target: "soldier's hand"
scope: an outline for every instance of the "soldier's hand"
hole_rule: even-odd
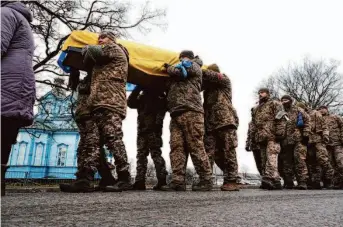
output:
[[[170,67],[170,64],[166,63],[165,64],[164,62],[163,67],[167,69]]]
[[[329,142],[329,136],[325,135],[323,137],[323,142],[326,144],[330,143]]]
[[[303,145],[308,145],[309,139],[309,137],[307,136],[303,136],[302,141]]]

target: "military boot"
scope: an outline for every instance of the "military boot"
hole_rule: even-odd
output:
[[[238,191],[240,190],[239,185],[235,182],[228,182],[224,184],[221,187],[221,191]]]
[[[297,186],[296,185],[295,189],[302,190],[307,190],[307,184],[304,182],[299,182]]]
[[[211,180],[200,180],[200,182],[194,185],[192,185],[192,191],[211,191],[213,186]]]
[[[115,185],[117,182],[118,181],[114,178],[101,178],[99,183],[96,187],[95,185],[95,191],[104,191],[107,186]]]
[[[85,178],[80,178],[70,184],[60,184],[60,190],[63,192],[77,193],[84,192],[84,193],[89,192],[94,192],[94,188],[91,184],[89,180]]]
[[[6,189],[5,182],[5,176],[7,168],[8,168],[7,165],[3,165],[2,163],[1,168],[1,196],[5,196],[5,187]]]
[[[166,180],[166,176],[161,177],[159,178],[157,183],[153,188],[153,190],[161,190],[162,187],[167,185]]]
[[[186,185],[184,184],[176,184],[172,182],[170,184],[162,186],[160,189],[162,191],[186,191]]]
[[[131,190],[133,189],[133,186],[131,182],[131,177],[129,172],[128,171],[124,171],[122,172],[118,172],[118,181],[115,185],[111,186],[107,186],[104,191],[109,192],[117,192]]]
[[[284,187],[286,189],[293,189],[294,187],[294,182],[291,180],[285,180],[283,188]]]
[[[146,184],[144,180],[139,180],[141,181],[136,181],[133,185],[133,190],[146,190]]]
[[[336,183],[333,188],[334,189],[338,190],[342,190],[343,188],[343,182],[339,182],[341,183]]]
[[[333,189],[333,185],[332,180],[325,180],[324,183],[323,187],[326,189]]]

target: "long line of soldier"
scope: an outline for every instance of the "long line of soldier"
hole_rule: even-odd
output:
[[[227,191],[239,191],[237,183],[237,160],[236,156],[238,119],[237,113],[232,104],[232,91],[230,79],[221,73],[217,64],[210,65],[207,70],[201,70],[202,60],[191,51],[181,51],[179,64],[172,66],[166,63],[164,66],[170,77],[165,90],[159,89],[144,88],[137,86],[127,100],[125,87],[127,79],[129,55],[125,48],[116,42],[116,35],[112,32],[102,32],[99,37],[99,45],[91,45],[84,48],[84,60],[95,63],[93,69],[78,85],[79,96],[75,115],[80,132],[80,141],[78,149],[78,170],[76,174],[77,180],[70,184],[60,184],[61,191],[72,192],[90,192],[95,190],[91,183],[97,170],[102,177],[97,189],[104,191],[146,190],[145,177],[147,169],[147,157],[150,153],[155,165],[158,182],[153,189],[167,191],[186,191],[185,177],[187,161],[189,154],[199,177],[199,182],[191,186],[193,191],[208,191],[212,189],[212,168],[215,163],[224,172],[224,182],[220,190]],[[262,176],[262,189],[282,189],[278,167],[278,153],[289,153],[292,145],[295,156],[296,169],[301,168],[296,173],[299,188],[305,189],[303,182],[307,183],[307,171],[304,162],[298,163],[299,160],[305,160],[306,153],[305,138],[310,138],[310,144],[318,131],[316,126],[309,127],[307,114],[299,108],[303,121],[303,126],[295,125],[298,123],[287,109],[286,103],[283,98],[286,113],[283,109],[281,103],[270,99],[268,90],[264,89],[260,90],[260,103],[254,110],[249,136],[249,149],[261,155],[259,170]],[[137,174],[133,185],[131,179],[125,146],[123,142],[122,121],[126,116],[127,105],[138,111],[137,160]],[[163,120],[167,111],[171,115],[170,132],[170,155],[172,174],[172,180],[168,185],[166,179],[167,174],[165,162],[161,154]],[[314,148],[315,156],[325,174],[325,185],[332,184],[332,167],[325,157],[324,146],[319,142],[315,142]],[[113,155],[118,179],[114,179],[106,165],[103,148],[104,144]],[[280,171],[288,187],[290,182],[292,162],[283,162],[286,171]],[[297,132],[301,133],[298,138],[303,138],[298,144],[284,143]],[[74,81],[70,81],[70,86],[75,90],[78,84]],[[74,71],[70,78],[78,78],[79,71]],[[202,90],[204,95],[204,104],[200,99]],[[313,169],[317,169],[313,163]],[[290,105],[293,111],[294,106]]]

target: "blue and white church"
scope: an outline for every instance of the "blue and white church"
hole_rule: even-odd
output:
[[[60,89],[54,88],[40,98],[37,112],[35,116],[35,120],[33,125],[27,128],[20,129],[17,139],[17,143],[13,144],[8,164],[9,168],[6,174],[6,178],[30,178],[34,179],[45,178],[74,179],[77,168],[77,148],[80,138],[77,126],[73,118],[72,111],[75,107],[76,96],[72,94],[68,95]],[[109,162],[113,163],[113,158],[107,151],[107,158]],[[131,92],[135,85],[127,84],[127,90]]]

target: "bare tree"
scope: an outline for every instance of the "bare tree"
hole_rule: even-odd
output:
[[[127,1],[82,0],[70,1],[48,0],[50,1],[39,0],[37,1],[26,1],[33,14],[34,20],[32,24],[36,42],[36,48],[34,56],[34,71],[36,75],[37,82],[49,85],[54,85],[53,80],[47,79],[46,75],[55,76],[63,76],[63,74],[56,64],[57,57],[64,42],[73,30],[89,30],[93,32],[98,32],[102,30],[112,30],[124,37],[130,37],[131,32],[136,31],[145,34],[149,33],[153,27],[163,28],[166,24],[163,20],[166,14],[165,9],[156,9],[151,6],[148,1],[138,11]],[[44,79],[40,79],[39,75],[44,73]]]
[[[148,163],[147,168],[146,176],[152,178],[156,177],[156,173],[154,165],[152,163]]]
[[[291,95],[294,99],[305,103],[312,108],[317,108],[320,106],[325,105],[336,111],[342,111],[343,107],[343,75],[338,72],[339,62],[335,60],[312,60],[306,57],[301,63],[291,63],[286,67],[280,68],[275,74],[270,76],[267,80],[263,81],[259,86],[265,86],[269,88],[279,97],[283,94]]]

